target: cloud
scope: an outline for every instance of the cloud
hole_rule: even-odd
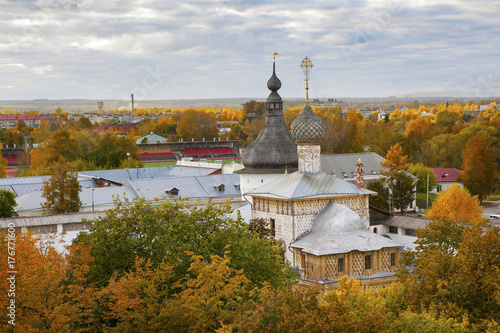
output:
[[[297,90],[303,80],[299,65],[303,57],[309,56],[315,65],[313,71],[316,97],[378,96],[438,93],[475,96],[479,93],[492,94],[497,93],[496,78],[489,80],[485,89],[478,78],[499,71],[497,56],[500,46],[495,41],[500,31],[493,13],[500,11],[500,5],[490,1],[428,0],[398,1],[373,0],[367,1],[229,1],[97,0],[40,0],[36,1],[5,2],[0,18],[1,80],[12,86],[7,95],[0,91],[0,99],[63,98],[121,98],[135,90],[146,99],[239,97],[264,98],[269,94],[265,84],[270,74],[272,54],[278,51],[277,70],[283,86],[279,93],[285,97],[304,97],[305,93]],[[162,68],[162,80],[149,85],[152,76],[148,69]]]

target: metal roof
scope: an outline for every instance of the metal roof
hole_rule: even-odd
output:
[[[79,194],[81,200],[84,208],[88,207],[92,207],[92,203],[94,203],[94,207],[113,205],[113,198],[116,197],[132,199],[138,196],[133,189],[126,187],[100,187],[98,188],[84,188]],[[16,198],[17,205],[16,210],[18,212],[32,211],[41,210],[41,204],[46,201],[42,196],[42,191],[35,191]]]
[[[79,172],[79,175],[86,176],[94,177],[120,184],[124,184],[127,179],[152,179],[157,178],[164,177],[164,173],[174,167],[156,167],[154,168],[145,168],[125,169],[105,170],[85,171]]]
[[[421,228],[425,228],[426,224],[433,220],[432,219],[424,218],[412,217],[404,215],[395,215],[390,217],[382,222],[385,226],[393,226],[408,229],[413,229],[415,230]]]
[[[355,185],[335,177],[322,172],[313,174],[298,171],[280,178],[268,184],[248,192],[252,196],[263,196],[267,198],[290,199],[290,200],[299,199],[345,196],[368,195],[375,194],[375,192],[365,189],[359,188]]]
[[[356,173],[356,165],[360,159],[363,164],[365,176],[372,175],[381,175],[381,170],[384,168],[379,164],[386,159],[372,151],[367,153],[334,154],[330,155],[321,155],[321,171],[330,174],[335,174],[337,177],[342,179],[347,178],[354,178],[352,172]],[[344,172],[347,176],[347,177],[343,175]]]
[[[10,223],[14,224],[16,228],[21,227],[38,226],[60,224],[65,224],[82,222],[83,219],[92,220],[105,215],[105,213],[101,211],[96,211],[94,212],[83,212],[63,214],[46,215],[32,216],[20,217],[4,218],[0,219],[0,228],[8,228]]]
[[[129,187],[135,191],[137,195],[143,197],[147,200],[153,200],[165,196],[169,196],[167,192],[175,188],[179,190],[179,196],[187,198],[198,198],[239,197],[241,194],[239,187],[234,185],[239,184],[239,176],[234,174],[220,174],[216,175],[197,176],[185,177],[171,177],[152,180],[129,180],[123,185]],[[219,185],[224,185],[223,191],[219,191]]]
[[[211,168],[213,169],[207,168],[194,167],[178,166],[174,166],[176,167],[172,167],[161,175],[164,177],[173,177],[173,176],[177,177],[196,176],[200,176],[209,175],[221,169],[219,168]]]
[[[358,215],[348,207],[342,204],[330,203],[314,218],[311,231],[289,245],[294,248],[299,248],[303,251],[317,256],[350,252],[354,250],[365,252],[379,250],[383,248],[401,247],[399,244],[386,237],[371,232]]]
[[[146,144],[147,143],[168,142],[167,141],[167,139],[163,137],[153,133],[149,134],[136,140],[136,144],[141,144],[145,137],[147,140]]]

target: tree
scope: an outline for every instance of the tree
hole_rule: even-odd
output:
[[[94,145],[89,148],[90,152],[87,158],[89,162],[91,162],[98,167],[108,169],[118,168],[123,162],[128,160],[129,157],[128,152],[131,160],[140,161],[139,151],[132,137],[121,137],[108,132],[99,136],[95,140]]]
[[[491,138],[483,134],[479,134],[470,138],[466,145],[462,156],[463,160],[461,178],[464,185],[473,195],[478,195],[481,204],[484,196],[492,192],[497,186],[499,176],[498,172],[497,157],[496,153],[492,146]]]
[[[0,156],[0,178],[6,178],[8,173],[7,171],[7,167],[8,163],[6,159]]]
[[[402,147],[398,143],[391,147],[391,148],[387,154],[385,160],[380,163],[380,165],[386,168],[382,170],[382,174],[392,180],[395,175],[399,173],[407,170],[409,164],[407,160],[407,156],[403,155]]]
[[[384,178],[388,185],[392,194],[392,201],[395,207],[403,212],[409,204],[413,201],[415,192],[414,189],[415,183],[412,177],[406,171],[409,165],[407,161],[407,157],[402,154],[402,150],[401,145],[397,144],[392,146],[384,161],[380,162],[381,166],[386,167],[382,171]]]
[[[58,162],[55,163],[51,177],[44,181],[42,189],[42,196],[47,200],[40,205],[45,209],[45,214],[57,214],[75,212],[81,211],[82,203],[79,197],[81,186],[78,181],[77,175],[63,157],[61,156]]]
[[[17,205],[15,198],[16,197],[14,193],[6,189],[0,189],[0,218],[12,217],[13,216],[15,212],[15,208]]]
[[[376,196],[370,196],[369,201],[369,205],[388,212],[390,211],[389,200],[390,199],[389,194],[389,188],[384,186],[384,184],[379,180],[375,181],[369,182],[365,185],[367,189],[378,193]]]
[[[465,222],[479,224],[483,224],[483,211],[477,200],[477,196],[471,196],[467,190],[462,188],[457,184],[452,184],[450,187],[440,193],[434,202],[430,210],[426,213],[426,217],[431,218],[449,218],[454,221],[459,222]]]
[[[416,164],[411,164],[408,168],[408,172],[418,178],[417,185],[417,193],[426,193],[427,191],[431,191],[438,186],[437,178],[432,169],[427,167],[420,163]],[[427,186],[427,176],[429,180],[428,187]]]
[[[489,228],[485,230],[479,225],[467,225],[456,223],[450,219],[444,218],[429,222],[424,229],[417,229],[416,249],[412,251],[406,251],[403,255],[403,265],[399,274],[400,281],[408,288],[410,308],[435,311],[437,316],[445,318],[464,318],[473,323],[483,327],[483,332],[490,321],[498,322],[500,318],[500,284],[497,277],[500,272],[500,231],[498,227]],[[407,267],[412,267],[411,272]]]
[[[56,250],[56,246],[60,239],[56,233],[37,236],[28,231],[21,233],[10,233],[9,238],[2,236],[0,240],[0,256],[5,259],[0,262],[0,291],[4,296],[0,298],[1,309],[6,309],[10,298],[15,301],[16,310],[15,317],[15,326],[6,325],[5,310],[3,310],[2,327],[2,332],[12,332],[7,328],[11,326],[14,332],[34,332],[42,330],[46,332],[93,331],[90,322],[96,320],[92,317],[94,289],[86,283],[85,275],[92,259],[88,255],[88,248],[80,247],[73,247],[63,255]],[[11,290],[8,279],[15,275],[15,289]],[[16,261],[11,261],[15,269],[9,268],[7,259],[10,255]],[[11,246],[15,243],[15,249]],[[12,292],[11,296],[7,297]]]
[[[210,140],[218,136],[218,131],[215,122],[215,117],[213,114],[198,110],[193,109],[189,109],[184,112],[181,119],[177,124],[176,130],[177,134],[187,141],[193,139],[196,141],[202,141],[203,139]]]
[[[414,199],[415,191],[414,189],[416,184],[411,175],[405,172],[400,172],[394,176],[391,186],[392,190],[393,198],[393,202],[396,209],[400,209],[401,212],[406,211],[408,207]]]
[[[217,206],[211,204],[204,207],[189,207],[184,200],[147,202],[143,198],[132,201],[125,200],[121,201],[116,198],[114,208],[106,211],[106,216],[93,221],[88,233],[80,233],[74,243],[82,242],[91,246],[91,254],[95,259],[91,266],[90,280],[104,286],[116,270],[120,276],[133,268],[137,257],[149,260],[154,268],[164,261],[172,266],[177,278],[185,275],[191,263],[186,251],[191,251],[208,259],[213,255],[223,256],[228,249],[231,254],[231,267],[238,270],[243,268],[252,285],[260,285],[267,281],[274,285],[279,285],[292,278],[291,271],[287,269],[281,261],[281,248],[274,245],[273,240],[262,238],[248,230],[248,226],[240,217],[234,218],[230,217],[231,210],[228,204]]]

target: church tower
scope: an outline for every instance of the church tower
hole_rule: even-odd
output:
[[[277,93],[281,86],[281,82],[276,75],[276,52],[273,57],[273,70],[271,78],[267,81],[267,87],[271,92],[266,101],[266,116],[264,125],[256,140],[242,151],[242,161],[244,165],[244,169],[235,172],[240,174],[240,186],[242,194],[282,177],[287,172],[292,172],[297,170],[298,161],[297,154],[297,147],[286,125],[283,114],[283,102],[281,96]]]

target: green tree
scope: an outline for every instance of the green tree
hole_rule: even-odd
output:
[[[462,157],[463,157],[462,172],[460,176],[465,187],[469,190],[472,195],[478,195],[481,203],[484,196],[492,192],[497,186],[499,174],[498,173],[498,166],[496,161],[497,155],[492,145],[491,138],[483,134],[479,134],[470,138],[465,147]]]
[[[75,212],[81,211],[82,203],[79,197],[79,193],[81,190],[81,186],[78,181],[77,173],[73,171],[70,164],[61,156],[57,162],[54,165],[51,177],[44,181],[42,189],[42,197],[46,199],[41,205],[45,212],[45,214],[57,214]]]
[[[415,198],[415,190],[414,190],[416,183],[413,179],[411,175],[405,172],[400,172],[394,176],[393,180],[391,185],[393,197],[393,202],[396,209],[400,209],[401,212],[406,211],[407,208]]]
[[[259,285],[267,281],[275,285],[279,285],[292,276],[281,261],[281,248],[275,246],[272,240],[261,238],[256,234],[248,230],[248,226],[240,217],[230,218],[231,209],[228,204],[220,206],[210,205],[203,207],[190,207],[183,201],[159,201],[152,203],[147,202],[142,198],[131,202],[127,200],[121,201],[115,198],[115,208],[105,211],[107,215],[91,222],[89,233],[80,233],[74,243],[82,242],[91,246],[91,254],[95,259],[91,266],[90,280],[104,286],[115,271],[120,275],[132,269],[137,257],[150,261],[155,268],[163,261],[173,266],[173,270],[177,277],[185,275],[192,261],[185,251],[191,251],[208,259],[213,255],[223,256],[228,249],[231,254],[231,267],[238,270],[242,268],[253,285]]]
[[[416,164],[411,164],[408,168],[408,172],[418,178],[417,185],[417,193],[426,193],[428,189],[429,192],[436,188],[438,184],[436,175],[434,173],[431,168],[429,168],[420,163]],[[427,187],[427,179],[429,179],[428,188]]]
[[[389,188],[384,186],[384,184],[379,180],[370,182],[366,183],[366,188],[372,191],[377,192],[377,196],[370,196],[369,201],[369,205],[388,212],[390,211],[389,202],[390,197],[389,196]]]
[[[15,198],[16,197],[14,193],[6,189],[0,189],[0,218],[4,218],[13,216],[15,212],[15,208],[17,205]]]
[[[127,161],[130,153],[130,160],[140,161],[139,151],[132,137],[122,137],[108,132],[97,137],[93,146],[90,147],[90,153],[88,157],[88,160],[98,167],[108,169],[112,169],[120,167],[124,161]]]

